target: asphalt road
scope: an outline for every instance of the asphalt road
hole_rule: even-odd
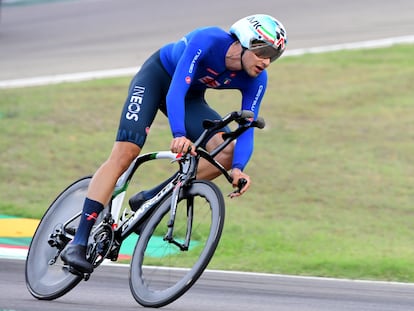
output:
[[[242,310],[283,311],[403,311],[414,310],[414,284],[382,283],[326,279],[289,277],[285,276],[245,274],[218,272],[211,272],[207,271],[191,290],[178,300],[161,309],[171,311],[238,311]],[[128,271],[126,267],[112,266],[102,266],[94,272],[89,281],[80,283],[77,287],[64,296],[53,301],[40,301],[32,297],[26,289],[24,281],[24,261],[0,259],[0,310],[27,311],[73,311],[78,310],[87,311],[139,310],[144,308],[137,304],[130,293],[128,282]]]
[[[286,28],[289,38],[288,49],[293,49],[392,37],[414,34],[414,1],[410,0],[349,0],[263,0],[259,2],[242,0],[217,0],[201,1],[183,0],[171,2],[160,0],[143,1],[131,0],[69,0],[43,3],[34,5],[4,6],[1,11],[0,28],[0,80],[18,79],[30,77],[140,66],[146,57],[165,43],[179,39],[182,35],[195,27],[209,25],[217,25],[228,29],[233,22],[244,16],[258,12],[263,12],[273,15],[282,21]]]

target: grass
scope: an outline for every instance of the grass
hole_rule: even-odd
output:
[[[308,275],[414,282],[414,231],[412,225],[414,218],[413,200],[414,168],[414,117],[412,106],[414,95],[414,45],[402,45],[391,48],[341,52],[283,58],[269,68],[270,83],[260,111],[267,124],[266,129],[257,132],[254,155],[246,170],[254,182],[250,191],[241,198],[227,201],[226,225],[219,247],[209,268]],[[52,200],[64,187],[77,178],[92,173],[107,156],[112,145],[122,104],[126,95],[129,77],[31,88],[0,90],[0,177],[0,214],[39,218]],[[161,114],[157,117],[144,151],[165,150],[170,144],[169,128]],[[209,103],[223,113],[239,108],[239,93],[231,91],[208,93]],[[143,173],[140,187],[146,188],[164,175],[164,169],[157,167]],[[231,190],[223,179],[217,179],[225,194]]]

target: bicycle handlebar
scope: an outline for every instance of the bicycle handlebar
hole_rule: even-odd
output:
[[[198,155],[197,157],[191,157],[187,152],[186,159],[191,159],[189,158],[198,159],[200,156],[209,162],[222,172],[226,179],[232,184],[233,179],[222,165],[213,158],[235,139],[236,139],[247,130],[252,127],[256,127],[260,129],[264,128],[265,124],[264,119],[260,117],[253,121],[254,114],[253,112],[246,110],[232,112],[223,117],[221,120],[203,120],[204,131],[194,144],[196,150]],[[222,137],[224,141],[213,150],[209,152],[200,147],[205,140],[210,138],[212,132],[222,128],[232,122],[233,121],[238,122],[239,127],[233,131],[223,134]],[[192,171],[186,178],[192,178],[189,176],[195,176],[197,163],[193,162],[189,171]],[[238,184],[238,192],[244,187],[244,184]]]
[[[263,118],[262,117],[258,117],[257,120],[256,120],[251,123],[254,123],[254,127],[256,127],[260,129],[263,129],[265,126],[265,122]]]
[[[241,123],[246,122],[246,119],[249,119],[254,117],[254,113],[250,111],[246,110],[243,110],[239,111],[234,111],[230,113],[225,116],[220,120],[205,120],[203,121],[203,125],[204,129],[209,130],[214,130],[222,128],[229,124],[230,122],[235,121],[240,124]]]
[[[205,130],[202,134],[197,140],[194,144],[196,148],[201,145],[208,136],[208,134],[214,131],[222,128],[226,126],[233,121],[237,122],[241,126],[233,132],[223,134],[223,139],[228,139],[232,140],[236,138],[242,134],[246,130],[251,127],[256,127],[260,129],[265,128],[265,122],[263,118],[259,117],[255,120],[253,120],[254,116],[254,112],[247,110],[242,110],[238,111],[234,111],[226,115],[220,120],[203,120],[203,126]]]

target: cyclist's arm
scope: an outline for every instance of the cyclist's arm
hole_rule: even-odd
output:
[[[242,89],[242,110],[251,110],[254,114],[254,118],[256,119],[258,115],[261,102],[265,92],[267,83],[267,73],[265,70],[259,77],[255,79],[253,83],[250,83],[248,88]],[[253,152],[254,134],[254,129],[250,128],[237,139],[234,152],[232,167],[233,169],[237,168],[241,171],[243,171],[249,160]]]
[[[185,97],[190,87],[192,81],[193,81],[196,69],[203,55],[203,50],[201,46],[193,42],[189,42],[183,51],[175,69],[166,99],[167,110],[168,112],[168,117],[173,137],[179,137],[186,136],[185,121]]]

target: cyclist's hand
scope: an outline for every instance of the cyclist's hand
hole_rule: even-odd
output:
[[[232,198],[240,196],[247,191],[247,190],[250,186],[251,180],[250,182],[250,177],[239,169],[236,168],[232,170],[231,175],[233,179],[232,186],[237,189],[228,195],[230,196],[228,197]],[[242,186],[240,190],[239,186]]]
[[[184,154],[189,153],[192,155],[196,155],[195,149],[191,141],[182,135],[181,137],[177,137],[172,140],[171,144],[170,149],[173,153]]]

